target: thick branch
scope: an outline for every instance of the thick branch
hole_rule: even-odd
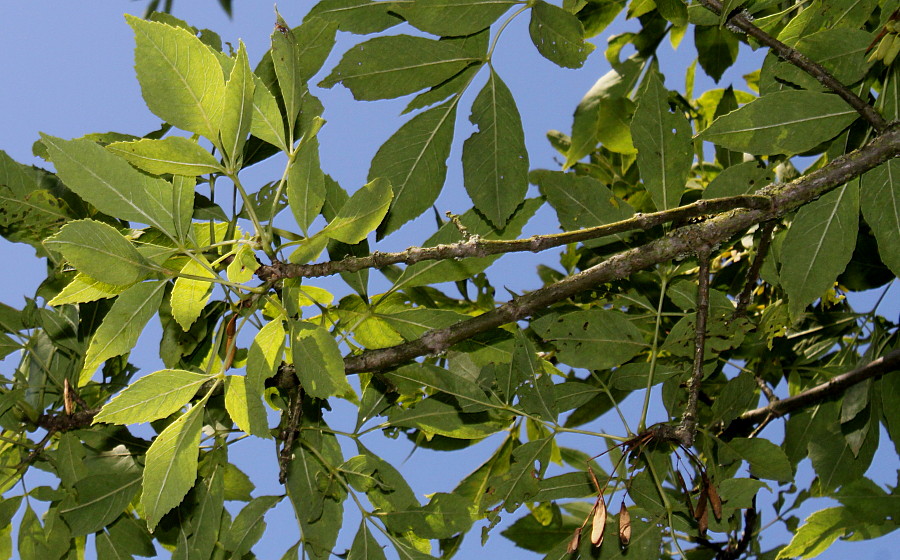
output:
[[[643,246],[619,253],[594,266],[551,285],[526,294],[481,315],[444,328],[428,331],[419,339],[388,348],[370,350],[344,359],[345,371],[351,373],[384,370],[425,355],[441,353],[456,343],[499,326],[525,318],[539,310],[603,283],[625,278],[634,273],[681,256],[693,253],[699,245],[713,246],[728,240],[758,223],[778,218],[855,177],[900,154],[900,128],[893,126],[863,147],[837,159],[805,176],[783,185],[769,185],[757,193],[769,197],[772,204],[766,209],[736,210],[701,223],[681,228]]]
[[[850,387],[871,378],[891,372],[900,370],[900,349],[897,349],[859,368],[837,376],[826,382],[790,397],[772,402],[766,406],[743,413],[736,421],[744,425],[760,423],[770,416],[781,416],[823,401],[841,394]]]
[[[533,236],[525,239],[505,240],[489,240],[474,236],[457,243],[440,245],[432,247],[411,247],[401,252],[389,253],[376,253],[363,257],[349,257],[339,261],[298,265],[278,262],[258,268],[256,273],[259,278],[268,281],[283,278],[306,278],[327,276],[345,272],[354,272],[368,268],[381,268],[396,264],[405,264],[409,265],[428,260],[444,260],[475,257],[480,257],[517,252],[538,252],[572,243],[582,242],[634,230],[647,230],[665,223],[682,221],[699,216],[718,213],[739,208],[766,209],[772,204],[767,197],[743,195],[732,197],[700,200],[691,204],[663,211],[645,214],[638,214],[631,218],[610,224],[555,234]]]
[[[761,44],[766,45],[782,59],[796,66],[807,73],[842,98],[879,132],[883,130],[889,125],[878,112],[837,79],[821,65],[811,60],[794,48],[783,43],[753,24],[749,15],[743,11],[728,15],[728,23],[747,34]],[[699,0],[702,5],[717,15],[721,15],[722,9],[722,3],[718,0]]]

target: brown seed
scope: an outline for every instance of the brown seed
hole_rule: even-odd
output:
[[[607,515],[607,509],[602,494],[600,494],[594,506],[593,513],[591,536],[591,541],[593,545],[598,547],[602,544]]]
[[[567,547],[567,554],[572,554],[576,552],[579,546],[582,529],[582,527],[577,527]]]
[[[68,378],[64,378],[64,407],[66,415],[71,415],[74,409],[74,401],[70,385]]]
[[[592,482],[598,494],[602,493],[603,489],[600,485],[592,468],[588,464],[588,472],[590,476]]]
[[[697,506],[694,512],[694,519],[699,520],[706,515],[707,503],[707,492],[705,487],[702,486],[698,501]]]
[[[722,503],[714,485],[710,483],[707,486],[707,492],[709,501],[714,514],[717,520],[721,520],[722,516]]]
[[[619,538],[622,546],[627,546],[630,542],[632,531],[630,515],[623,501],[620,508],[619,517]]]

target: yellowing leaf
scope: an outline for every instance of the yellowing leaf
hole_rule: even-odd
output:
[[[80,303],[89,302],[114,297],[126,290],[128,286],[114,285],[101,282],[94,279],[82,273],[78,273],[72,281],[58,294],[53,299],[48,302],[49,305],[58,306],[65,304]]]
[[[201,313],[212,293],[212,282],[205,280],[180,276],[175,282],[171,295],[172,314],[184,331],[188,330]],[[180,274],[208,278],[216,278],[215,274],[209,270],[209,265],[201,255],[197,253],[196,258],[203,262],[191,259],[181,269]]]
[[[101,422],[126,425],[152,421],[169,416],[188,403],[202,385],[211,379],[210,375],[180,370],[165,369],[149,374],[139,379],[127,387],[104,406],[94,419],[93,423]]]
[[[343,205],[336,216],[323,231],[324,235],[347,244],[352,245],[360,242],[379,225],[387,212],[391,202],[392,194],[390,182],[384,179],[375,179],[362,187],[352,195],[348,201]]]

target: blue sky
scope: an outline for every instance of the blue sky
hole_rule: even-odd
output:
[[[5,83],[0,90],[0,148],[20,162],[48,167],[47,163],[32,156],[31,146],[40,131],[67,139],[91,132],[113,131],[142,134],[157,128],[160,121],[145,108],[133,69],[133,36],[122,15],[126,12],[141,16],[146,1],[96,0],[89,2],[34,1],[6,4],[0,36],[0,75]],[[580,71],[561,69],[540,57],[527,39],[527,14],[509,27],[496,54],[494,66],[516,97],[522,116],[532,168],[557,168],[556,155],[543,136],[548,129],[570,130],[572,112],[582,96],[609,68],[602,54],[609,30],[595,40],[599,47]],[[327,124],[320,134],[322,167],[350,192],[367,181],[368,163],[378,148],[406,119],[398,115],[407,101],[354,102],[346,88],[315,91],[325,104]],[[175,0],[175,15],[200,28],[210,28],[235,45],[240,38],[247,46],[252,66],[267,49],[274,20],[272,5],[264,2],[235,2],[235,20],[229,20],[213,0]],[[450,490],[462,474],[476,468],[497,443],[489,439],[462,458],[418,451],[403,466],[418,494]],[[7,265],[0,268],[0,301],[19,308],[44,276],[44,263],[35,259],[32,248],[0,240],[0,256]],[[269,442],[247,442],[236,446],[230,454],[258,485],[255,495],[280,493],[274,454]],[[445,191],[436,205],[440,211],[464,212],[470,205],[463,190],[459,156],[463,140],[471,133],[467,108],[484,79],[482,75],[459,112],[456,136]],[[533,268],[539,262],[555,265],[555,257],[523,255],[504,257],[490,272],[499,295],[505,286],[517,293],[540,285]],[[266,538],[255,548],[260,558],[278,557],[296,538],[297,531],[287,499],[267,517],[270,531],[279,532],[279,538]],[[683,90],[684,70],[695,56],[689,33],[676,54],[664,56],[661,66],[670,88]],[[432,231],[433,219],[430,213],[388,237],[379,250],[398,250],[419,242]],[[485,553],[508,556],[519,553],[496,531],[483,551],[476,528],[457,557],[464,559],[480,557]],[[155,352],[159,331],[149,330],[133,357],[145,373],[160,368]],[[820,558],[842,559],[847,553],[889,557],[888,543],[883,539],[869,544],[836,547]],[[720,85],[746,89],[740,75],[759,66],[759,53],[743,53],[749,62],[727,72]],[[895,482],[896,457],[882,446],[875,468],[879,482]],[[278,8],[289,24],[297,26],[312,2],[283,2]],[[246,171],[244,185],[259,185],[281,174],[276,164]],[[553,232],[558,226],[551,210],[544,208],[524,234]],[[377,446],[392,460],[402,462],[412,448],[400,440]],[[325,65],[330,68],[357,37],[341,34],[334,54]],[[337,549],[349,545],[358,522],[350,521]],[[356,418],[352,408],[338,403],[333,416]],[[611,32],[635,28],[635,24],[619,19]],[[699,77],[695,92],[712,87]],[[8,361],[1,366],[7,371],[14,366]],[[900,298],[895,285],[892,303]],[[509,521],[525,513],[506,516]]]

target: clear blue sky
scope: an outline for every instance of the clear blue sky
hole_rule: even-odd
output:
[[[133,35],[121,14],[142,14],[146,1],[104,0],[59,3],[55,1],[6,2],[0,32],[0,77],[0,147],[17,161],[45,167],[49,164],[32,156],[31,146],[40,131],[67,139],[91,132],[116,131],[141,135],[158,127],[160,121],[145,108],[133,70]],[[602,53],[609,30],[596,40],[598,48],[581,71],[563,70],[538,56],[527,36],[527,17],[521,17],[508,29],[495,56],[495,67],[519,101],[532,168],[557,168],[556,155],[543,136],[548,129],[570,130],[574,107],[593,82],[609,70]],[[345,88],[315,91],[325,104],[327,125],[320,134],[323,168],[350,191],[365,183],[369,162],[378,148],[406,119],[398,116],[407,99],[369,103],[354,102]],[[274,20],[272,5],[264,2],[235,1],[235,18],[229,21],[214,0],[175,0],[175,15],[198,27],[212,29],[233,45],[241,38],[247,47],[252,66],[267,49]],[[463,458],[418,450],[402,467],[418,495],[451,489],[463,472],[471,471],[487,457],[496,442],[492,440],[476,446]],[[0,254],[6,266],[0,267],[0,301],[19,308],[44,276],[44,263],[35,259],[32,248],[0,240]],[[271,442],[244,442],[233,448],[230,454],[258,486],[254,495],[281,494]],[[468,111],[476,86],[458,115],[456,139],[444,194],[437,203],[438,210],[461,213],[471,206],[463,191],[459,156],[463,139],[469,135]],[[490,270],[499,295],[504,286],[519,292],[539,286],[533,267],[539,262],[555,265],[554,257],[525,255],[505,257]],[[296,539],[297,531],[287,499],[267,516],[270,534],[255,549],[260,558],[278,557]],[[523,554],[496,532],[482,551],[476,527],[457,557],[465,560],[492,554],[507,557]],[[684,70],[695,55],[689,33],[676,54],[664,58],[662,68],[670,88],[683,89]],[[431,213],[387,238],[379,250],[396,250],[420,242],[432,229]],[[133,358],[145,373],[160,368],[155,352],[159,333],[155,327],[144,335]],[[820,558],[837,559],[849,554],[891,557],[888,541],[882,539],[871,544],[840,546]],[[897,463],[892,451],[882,448],[877,458],[878,482],[892,482]],[[730,69],[720,83],[746,89],[740,75],[759,66],[760,54],[746,53],[749,66]],[[278,8],[289,24],[297,26],[313,1],[283,2]],[[558,225],[552,212],[545,208],[529,226],[526,234],[553,232]],[[276,165],[248,171],[244,183],[257,185],[281,175]],[[390,460],[401,462],[411,447],[400,440],[377,446]],[[327,69],[358,37],[342,34]],[[338,403],[332,416],[352,424],[356,411]],[[349,546],[358,521],[349,521],[336,550]],[[617,33],[637,26],[620,20],[611,28]],[[711,87],[698,78],[696,92]],[[15,366],[8,360],[0,366],[6,373]],[[895,285],[892,302],[900,298]],[[505,515],[509,521],[525,514]]]

